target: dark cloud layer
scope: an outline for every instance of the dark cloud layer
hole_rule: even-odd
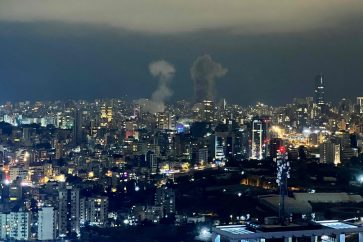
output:
[[[243,0],[160,0],[65,0],[58,1],[35,0],[0,0],[0,20],[25,22],[54,21],[65,23],[82,23],[94,25],[105,25],[135,31],[155,33],[173,33],[193,31],[204,29],[230,28],[237,32],[246,31],[258,33],[275,32],[287,32],[321,28],[334,26],[347,16],[361,15],[363,4],[362,0],[331,0],[327,1],[307,0],[300,1],[282,0],[255,0],[251,1]]]
[[[71,24],[31,22],[27,23],[0,22],[0,78],[1,90],[0,101],[13,100],[22,100],[111,97],[124,97],[133,98],[150,97],[152,90],[157,89],[157,82],[153,81],[148,69],[149,63],[154,60],[163,59],[170,61],[179,72],[170,86],[174,93],[172,99],[189,99],[194,95],[193,84],[190,75],[190,69],[196,57],[207,53],[229,70],[228,74],[216,83],[218,98],[225,97],[232,103],[249,104],[259,101],[278,104],[290,101],[294,97],[313,95],[313,79],[316,73],[323,72],[326,79],[328,99],[337,100],[343,97],[362,96],[361,88],[363,76],[363,32],[360,25],[362,19],[357,16],[352,16],[340,24],[329,28],[289,33],[241,34],[222,29],[175,34],[145,34],[132,32],[115,28],[97,27],[87,24],[78,25]]]

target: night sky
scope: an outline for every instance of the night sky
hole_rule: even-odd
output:
[[[230,19],[217,14],[227,15],[230,7],[239,8],[237,1],[231,0],[231,6],[226,7],[226,12],[217,12],[218,5],[193,6],[173,16],[174,12],[164,11],[180,7],[167,5],[164,10],[161,0],[156,0],[160,13],[154,9],[149,13],[143,8],[134,12],[139,14],[137,19],[119,12],[125,18],[102,18],[114,4],[121,8],[120,1],[105,0],[110,8],[97,8],[76,10],[69,12],[63,9],[56,11],[48,4],[45,15],[37,9],[39,0],[28,0],[26,5],[36,4],[29,10],[25,6],[18,11],[17,5],[22,3],[17,0],[0,0],[0,84],[1,90],[0,101],[75,99],[110,98],[125,97],[129,99],[148,98],[157,86],[157,80],[150,75],[148,66],[152,61],[165,60],[173,64],[176,70],[171,86],[174,94],[169,100],[190,99],[193,95],[193,83],[190,72],[190,68],[197,57],[207,54],[228,70],[227,74],[216,81],[216,90],[217,98],[226,97],[229,102],[241,104],[253,104],[260,101],[275,105],[291,102],[293,97],[313,96],[313,77],[321,71],[325,77],[327,98],[332,101],[337,101],[344,97],[354,98],[363,95],[363,13],[363,5],[357,1],[326,1],[333,7],[311,5],[316,1],[307,1],[307,6],[285,6],[288,1],[276,0],[276,12],[264,20],[266,12],[254,12],[255,17],[236,17],[244,14],[245,5],[241,6],[241,11],[232,11]],[[339,2],[352,6],[347,9],[340,9]],[[279,16],[278,11],[288,12],[291,7],[292,13]],[[255,8],[263,6],[269,1],[255,1],[260,3]],[[205,12],[199,20],[197,16],[199,9]],[[89,6],[98,1],[89,0]],[[329,14],[323,14],[319,15],[319,11],[325,11]],[[118,14],[116,9],[109,14]],[[151,19],[155,15],[159,15],[156,20]],[[227,5],[230,1],[222,1]],[[90,13],[84,15],[78,13]]]

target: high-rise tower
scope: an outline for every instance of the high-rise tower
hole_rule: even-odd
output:
[[[363,114],[363,97],[357,97],[357,102],[358,112],[359,114]]]
[[[79,193],[79,189],[62,183],[58,191],[59,193],[58,220],[58,229],[60,237],[68,236],[72,233],[77,233],[75,234],[80,235],[80,208]]]
[[[74,119],[72,131],[73,131],[73,141],[74,145],[80,145],[82,142],[82,113],[79,109],[75,109],[74,112]]]
[[[252,121],[252,131],[251,150],[251,154],[250,158],[253,159],[261,160],[265,158],[266,158],[268,150],[267,142],[269,121],[268,119],[263,119],[257,118]]]
[[[317,105],[320,106],[320,107],[325,105],[325,89],[323,80],[323,76],[324,75],[320,74],[315,77],[315,91],[314,89],[315,95],[315,100],[314,100]]]
[[[276,181],[279,186],[280,193],[279,210],[279,218],[281,225],[285,225],[286,220],[285,215],[285,197],[288,193],[287,179],[290,178],[290,164],[287,160],[287,152],[285,147],[281,146],[278,150],[277,165],[277,177]]]
[[[100,117],[101,121],[100,126],[103,127],[107,127],[112,122],[113,118],[113,102],[111,101],[105,101],[100,108]]]

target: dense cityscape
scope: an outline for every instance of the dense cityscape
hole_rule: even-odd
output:
[[[345,98],[335,105],[325,98],[325,86],[330,84],[321,74],[311,81],[311,97],[296,98],[284,106],[274,107],[261,103],[246,107],[229,103],[227,98],[217,101],[208,100],[208,93],[196,89],[196,96],[201,98],[199,102],[184,100],[166,104],[162,100],[156,112],[152,112],[155,100],[141,99],[130,102],[122,99],[115,99],[21,102],[8,102],[0,106],[0,122],[1,186],[1,222],[0,239],[53,241],[59,239],[105,241],[111,241],[115,234],[122,233],[131,238],[139,236],[141,228],[145,237],[135,241],[165,241],[176,236],[183,241],[210,240],[210,229],[216,225],[243,224],[253,221],[269,221],[278,215],[279,188],[277,178],[277,162],[286,151],[289,166],[285,213],[288,219],[301,220],[351,219],[360,220],[363,209],[363,202],[361,186],[363,182],[362,157],[363,137],[363,97]]]
[[[363,0],[296,1],[276,0],[101,0],[0,0],[0,242],[36,241],[49,242],[363,242],[363,52]]]

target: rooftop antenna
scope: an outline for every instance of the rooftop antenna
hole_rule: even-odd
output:
[[[287,162],[287,154],[285,146],[281,146],[278,151],[280,155],[277,160],[277,177],[276,181],[279,186],[279,220],[281,224],[281,225],[285,225],[286,221],[285,216],[285,195],[286,197],[288,191],[287,186],[287,179],[290,178],[290,164],[288,160]]]

